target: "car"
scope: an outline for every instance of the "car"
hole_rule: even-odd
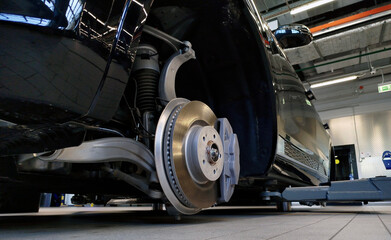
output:
[[[167,210],[173,214],[193,214],[217,204],[236,205],[257,205],[275,202],[282,204],[281,193],[286,187],[318,185],[330,181],[331,140],[301,82],[270,29],[259,14],[256,1],[225,0],[217,1],[174,0],[170,1],[115,0],[22,0],[17,2],[1,0],[0,27],[0,212],[38,211],[40,193],[73,193],[75,203],[100,201],[106,204],[109,199],[128,198],[140,202],[166,205]]]

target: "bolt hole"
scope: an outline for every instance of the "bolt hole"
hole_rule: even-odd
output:
[[[207,163],[206,162],[206,160],[203,160],[203,164]]]
[[[221,154],[219,154],[219,158],[221,158]]]
[[[214,168],[213,173],[216,174],[216,170]]]
[[[203,141],[205,141],[205,137],[203,137]]]
[[[215,140],[216,137],[214,133],[213,137]]]

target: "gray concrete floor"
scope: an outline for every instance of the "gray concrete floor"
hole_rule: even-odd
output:
[[[270,207],[247,209],[219,209],[207,210],[192,216],[185,216],[179,221],[163,213],[158,214],[148,211],[139,211],[149,209],[121,208],[85,208],[68,207],[56,208],[42,208],[38,214],[14,214],[0,215],[0,239],[225,239],[315,239],[319,240],[324,239],[366,239],[370,240],[391,239],[391,202],[385,203],[374,203],[363,206],[344,206],[306,207],[295,205],[292,212],[286,213],[279,213]]]

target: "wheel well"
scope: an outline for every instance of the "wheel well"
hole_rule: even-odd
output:
[[[177,96],[186,98],[190,100],[200,100],[209,105],[218,117],[224,117],[228,118],[238,136],[241,152],[241,176],[255,176],[264,175],[269,169],[274,157],[277,130],[276,125],[275,100],[269,64],[264,47],[257,40],[257,32],[253,29],[249,20],[245,13],[245,6],[240,2],[211,1],[207,4],[192,6],[189,0],[172,7],[159,5],[151,11],[151,20],[146,24],[152,24],[169,34],[182,40],[190,41],[196,54],[196,60],[189,61],[180,68],[176,77],[176,88]],[[159,51],[165,54],[166,49],[163,45]],[[177,14],[176,18],[171,16]]]

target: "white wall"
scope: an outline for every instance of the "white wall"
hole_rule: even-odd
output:
[[[326,121],[330,127],[330,132],[334,146],[355,144],[358,172],[359,178],[365,178],[379,176],[387,176],[391,177],[391,170],[386,170],[381,158],[383,152],[387,150],[391,151],[391,111],[385,111],[373,113],[363,114],[331,119]]]

